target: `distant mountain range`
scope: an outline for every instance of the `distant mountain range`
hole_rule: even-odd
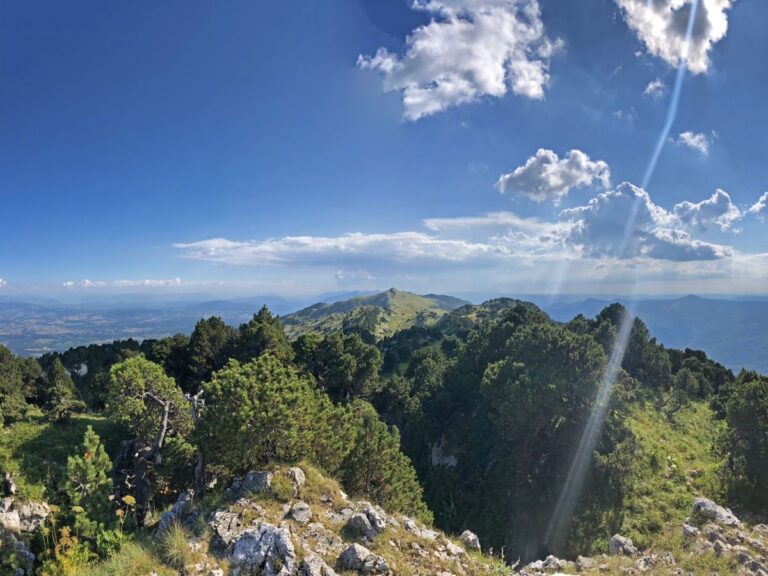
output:
[[[200,318],[218,315],[233,326],[245,322],[264,304],[282,316],[289,335],[294,336],[311,331],[326,333],[339,330],[364,329],[380,339],[406,327],[433,325],[448,313],[468,304],[467,300],[436,294],[419,295],[394,289],[378,293],[342,292],[318,296],[322,302],[305,307],[307,302],[286,300],[276,296],[260,296],[227,299],[143,301],[129,295],[105,301],[64,304],[49,299],[23,303],[0,298],[0,342],[18,354],[33,355],[80,345],[130,338],[140,340],[178,333],[190,333]],[[580,313],[592,318],[609,303],[618,301],[634,310],[645,322],[659,341],[669,347],[702,349],[714,359],[737,371],[741,366],[768,374],[768,299],[743,300],[695,297],[635,300],[600,298],[552,301],[548,297],[526,296],[558,321],[567,321]]]
[[[650,299],[637,301],[623,300],[618,301],[630,308],[648,325],[651,333],[664,345],[675,348],[690,348],[703,350],[713,359],[735,370],[743,367],[768,374],[768,300],[734,300],[714,299],[688,296],[683,298],[659,300]],[[542,308],[556,320],[565,321],[580,313],[592,318],[609,303],[618,300],[586,299],[578,302],[541,304]]]

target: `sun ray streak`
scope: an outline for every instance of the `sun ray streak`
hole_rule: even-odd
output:
[[[545,543],[548,548],[561,543],[566,535],[590,466],[593,452],[598,443],[613,392],[616,380],[619,374],[634,323],[636,300],[631,297],[626,312],[621,321],[616,339],[605,371],[600,383],[594,405],[586,424],[572,461],[563,487],[557,501],[547,529]],[[700,0],[693,0],[686,33],[686,40],[682,57],[678,63],[675,84],[664,125],[655,146],[642,181],[642,188],[646,190],[656,169],[659,159],[677,116],[687,63],[688,50]],[[636,198],[627,221],[622,242],[617,257],[621,258],[625,257],[629,243],[634,232],[641,199]],[[637,277],[634,283],[633,294],[637,287]]]
[[[599,386],[597,396],[574,456],[573,462],[565,481],[565,486],[560,495],[546,533],[546,543],[557,542],[562,538],[578,501],[581,486],[588,471],[593,451],[598,441],[610,403],[615,381],[619,373],[628,341],[634,321],[634,314],[628,310],[622,320],[607,367]]]

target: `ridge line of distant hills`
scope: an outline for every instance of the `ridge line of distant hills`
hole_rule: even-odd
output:
[[[439,318],[471,302],[452,296],[433,294],[420,295],[392,288],[382,292],[354,292],[327,294],[319,297],[322,302],[311,304],[269,296],[222,299],[204,299],[203,295],[153,301],[128,295],[107,300],[66,304],[53,300],[17,301],[7,296],[0,299],[0,342],[18,354],[33,355],[80,345],[130,338],[138,339],[157,338],[180,332],[190,333],[200,318],[217,315],[234,326],[244,322],[264,304],[282,317],[290,336],[312,331],[327,333],[352,327],[363,328],[380,340],[404,328],[435,325]],[[687,296],[679,298],[651,298],[632,301],[633,307],[659,341],[669,347],[701,349],[714,359],[736,370],[744,367],[768,374],[768,299],[733,299]],[[554,299],[548,296],[527,295],[519,299],[533,302],[557,321],[567,321],[580,313],[591,318],[611,302],[629,303],[629,299],[615,298]]]

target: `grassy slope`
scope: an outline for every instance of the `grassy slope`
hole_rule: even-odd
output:
[[[0,430],[0,470],[11,472],[18,486],[20,499],[55,500],[52,487],[57,485],[67,461],[67,457],[77,452],[80,448],[87,426],[91,426],[101,438],[111,457],[118,447],[121,431],[119,426],[103,417],[90,415],[79,415],[67,424],[54,424],[39,415]]]
[[[356,298],[331,304],[318,304],[282,318],[289,336],[294,337],[309,332],[329,333],[341,331],[344,326],[349,324],[365,328],[376,335],[378,339],[391,335],[400,330],[414,326],[429,326],[435,323],[448,312],[466,303],[451,297],[431,295],[424,296],[391,289],[384,292],[370,296]]]
[[[722,502],[722,496],[718,474],[723,462],[716,454],[714,446],[723,424],[715,420],[708,403],[694,401],[670,416],[656,403],[648,401],[639,403],[632,408],[628,423],[640,442],[642,454],[624,515],[622,532],[641,547],[664,543],[668,528],[678,531],[689,512],[694,498],[700,495]]]

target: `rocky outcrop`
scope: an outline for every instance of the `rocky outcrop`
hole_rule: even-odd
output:
[[[207,517],[208,531],[199,531],[199,523],[189,521],[199,516],[191,493],[182,494],[171,509],[162,516],[155,533],[160,538],[174,522],[180,522],[191,533],[188,542],[196,560],[184,568],[184,576],[207,576],[229,574],[233,576],[314,576],[419,574],[423,575],[464,576],[487,573],[493,564],[497,570],[508,570],[497,560],[466,553],[466,549],[479,550],[479,541],[474,533],[466,532],[459,543],[413,519],[399,514],[389,514],[372,502],[351,500],[331,482],[317,478],[316,472],[308,476],[299,468],[252,472],[233,482],[225,492],[230,500]],[[287,489],[286,478],[293,484],[293,491]]]
[[[50,514],[51,510],[48,504],[28,501],[20,504],[10,497],[0,500],[0,526],[15,532],[32,533],[36,531],[43,525]]]
[[[339,557],[338,564],[341,569],[357,571],[362,574],[390,574],[389,565],[385,559],[372,553],[366,548],[359,544],[351,544]]]
[[[213,532],[214,539],[213,546],[220,550],[227,550],[230,546],[245,528],[242,522],[240,514],[229,510],[216,510],[211,516],[208,523]]]
[[[700,524],[709,521],[728,526],[739,526],[742,522],[733,514],[731,510],[720,506],[714,502],[705,498],[696,498],[692,507],[691,514],[691,522]]]
[[[382,509],[378,507],[366,502],[362,511],[352,514],[347,521],[346,528],[351,534],[367,539],[371,540],[384,531],[387,525],[386,519],[386,515]]]
[[[51,512],[51,508],[45,503],[34,502],[30,501],[19,503],[12,497],[5,497],[0,502],[0,553],[13,555],[19,568],[16,572],[16,576],[32,575],[34,571],[35,554],[31,550],[29,542],[30,537],[42,527]]]
[[[286,528],[279,527],[263,522],[257,529],[248,529],[241,533],[234,543],[230,560],[233,576],[241,574],[259,574],[263,576],[288,576],[297,574],[297,557],[290,533]]]

